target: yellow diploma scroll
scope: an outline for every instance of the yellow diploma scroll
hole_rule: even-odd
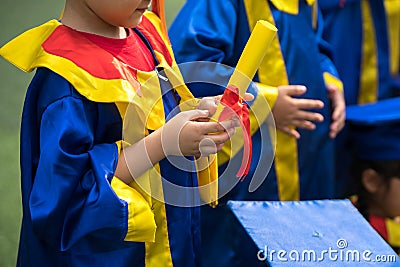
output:
[[[243,98],[244,95],[254,76],[265,56],[268,48],[271,42],[277,34],[277,28],[272,24],[267,21],[259,20],[255,26],[238,61],[236,68],[231,76],[227,86],[232,85],[238,88],[240,97]],[[216,111],[212,117],[212,120],[217,121],[224,107],[223,105],[219,104]]]
[[[261,63],[271,42],[275,36],[277,32],[277,28],[269,22],[263,20],[259,20],[256,24],[239,59],[236,67],[227,85],[233,85],[239,89],[239,95],[243,97],[249,85]]]

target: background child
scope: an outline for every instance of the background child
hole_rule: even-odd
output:
[[[400,216],[400,108],[400,99],[399,97],[386,100],[382,100],[373,104],[363,105],[352,105],[347,108],[347,122],[352,133],[351,138],[353,146],[352,155],[355,159],[352,168],[357,197],[354,203],[376,231],[399,253],[400,243],[400,225],[396,217]]]
[[[343,81],[344,87],[345,103],[349,105],[371,103],[381,99],[392,97],[394,93],[391,87],[389,45],[388,34],[389,30],[383,0],[368,0],[342,1],[320,0],[319,2],[324,18],[324,37],[332,46],[332,58]],[[350,185],[351,177],[350,171],[351,157],[347,150],[351,142],[348,138],[349,130],[345,128],[335,141],[336,155],[335,198],[347,197],[354,193]]]
[[[53,20],[26,32],[1,48],[0,54],[23,71],[37,70],[27,92],[22,119],[21,134],[21,161],[23,217],[17,266],[142,266],[162,263],[169,266],[199,266],[199,253],[198,208],[190,206],[184,208],[171,206],[158,199],[152,199],[138,183],[137,178],[159,182],[151,185],[150,189],[157,191],[164,181],[175,182],[188,187],[197,187],[196,171],[193,162],[191,172],[171,165],[165,157],[177,155],[205,155],[216,152],[234,131],[237,121],[231,120],[222,123],[208,122],[196,122],[196,118],[208,118],[209,111],[191,110],[179,113],[173,117],[168,114],[183,102],[197,103],[183,84],[171,90],[172,85],[161,82],[170,80],[165,77],[158,78],[159,69],[168,69],[173,73],[174,60],[165,36],[161,31],[161,22],[154,13],[149,12],[143,17],[150,4],[150,0],[120,1],[101,1],[67,0],[64,15],[61,22]],[[122,123],[125,116],[135,120],[124,127],[137,129],[139,125],[146,136],[129,146],[122,146]],[[179,146],[162,146],[161,137],[179,140]],[[191,204],[198,202],[195,190],[185,196]],[[210,147],[199,147],[200,142],[205,138],[215,141]],[[154,84],[145,81],[153,76]],[[142,114],[148,115],[147,120],[143,120]],[[129,109],[129,102],[135,107]]]

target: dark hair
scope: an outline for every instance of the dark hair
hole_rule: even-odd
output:
[[[362,183],[362,175],[364,171],[368,169],[372,169],[376,171],[381,177],[388,186],[390,180],[394,177],[400,177],[400,160],[366,160],[357,158],[353,160],[352,169],[352,175],[354,178],[354,188],[355,192],[358,196],[357,207],[364,217],[368,218],[366,199],[368,198],[369,194],[364,187]]]

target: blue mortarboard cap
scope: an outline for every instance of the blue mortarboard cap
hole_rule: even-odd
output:
[[[395,97],[370,104],[360,105],[354,105],[346,107],[346,122],[351,133],[351,139],[354,147],[355,155],[362,159],[379,160],[393,160],[400,159],[400,97]]]
[[[305,266],[309,267],[316,266],[376,266],[378,260],[380,266],[399,266],[400,259],[392,249],[370,225],[358,211],[349,200],[318,200],[314,201],[296,201],[292,202],[266,201],[231,201],[227,203],[236,218],[237,234],[242,240],[240,248],[236,249],[239,255],[240,266]],[[244,231],[248,239],[242,237]]]

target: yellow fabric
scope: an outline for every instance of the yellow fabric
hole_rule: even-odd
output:
[[[260,93],[263,95],[270,107],[272,107],[275,105],[278,95],[278,88],[275,86],[270,86],[257,82],[255,83]]]
[[[277,9],[283,12],[291,14],[296,15],[298,14],[299,6],[299,0],[270,0]]]
[[[162,184],[159,165],[158,164],[147,174],[149,175],[147,180],[150,181],[150,185],[152,192],[153,196],[156,195],[157,199],[152,198],[152,208],[156,215],[157,213],[156,220],[157,229],[156,233],[155,242],[151,243],[147,242],[145,245],[146,249],[145,265],[152,267],[171,267],[173,266],[170,246],[169,242],[169,238],[167,221],[166,210],[164,202],[158,200],[160,199],[164,199]]]
[[[387,21],[388,32],[389,36],[390,56],[390,69],[392,76],[399,75],[400,53],[400,0],[385,0],[384,2],[385,6]]]
[[[111,183],[111,186],[118,197],[124,200],[128,203],[128,231],[124,241],[147,242],[155,242],[157,224],[155,220],[156,219],[152,209],[156,212],[159,212],[151,208],[152,204],[152,200],[148,194],[139,186],[134,182],[128,185],[121,181],[118,177],[114,177]],[[118,152],[120,154],[125,146],[130,146],[127,142],[121,140],[117,142]]]
[[[198,174],[198,180],[199,192],[201,199],[212,207],[216,207],[218,204],[218,168],[217,157],[214,155],[209,155],[211,156],[199,158],[196,162],[196,166]]]
[[[318,2],[315,0],[306,0],[307,4],[311,6],[312,5]]]
[[[289,14],[296,15],[299,13],[299,0],[270,0],[272,3],[278,10]],[[313,7],[313,20],[312,24],[314,29],[316,28],[317,18],[318,9],[317,6],[317,1],[313,0],[306,0],[307,4]]]
[[[295,139],[282,131],[278,130],[276,134],[276,141],[277,145],[275,155],[275,167],[277,175],[279,195],[281,201],[299,200],[300,198],[299,178],[298,163],[297,143]]]
[[[276,138],[275,167],[277,177],[279,194],[280,200],[299,200],[299,177],[297,153],[297,140],[278,130]],[[281,51],[279,40],[279,38],[274,38],[268,50],[258,70],[258,75],[261,83],[273,86],[288,85],[288,79],[284,60]],[[275,25],[273,17],[267,1],[257,0],[244,0],[250,29],[253,28],[258,20],[265,20]]]
[[[342,81],[338,78],[334,76],[328,72],[324,72],[323,74],[325,85],[333,84],[334,85],[340,90],[343,91],[343,86],[344,88]]]
[[[159,80],[155,72],[139,72],[138,70],[137,78],[141,86],[141,93],[146,97],[137,97],[137,96],[132,99],[130,104],[136,106],[142,110],[150,112],[147,114],[143,114],[145,115],[146,127],[141,129],[157,130],[165,124],[165,116],[162,98],[161,90],[154,90],[154,88],[160,88]],[[128,120],[125,119],[125,122],[128,123]],[[155,117],[150,115],[155,114]]]
[[[172,260],[171,249],[170,249],[168,232],[166,216],[165,204],[159,201],[154,201],[153,206],[154,211],[160,215],[156,217],[156,223],[158,227],[156,234],[155,242],[153,243],[146,242],[145,245],[146,251],[145,262],[145,266],[154,267],[172,267],[173,265]]]
[[[22,49],[27,44],[31,43],[31,40],[34,40],[35,44],[39,44],[43,43],[60,23],[55,20],[51,20],[43,25],[33,28],[22,34],[0,48],[0,55],[8,61],[17,67],[26,72],[32,71],[35,67],[36,61],[32,62],[31,60],[42,53],[42,49],[40,45],[35,46],[30,49]],[[14,52],[18,50],[18,53]]]
[[[307,0],[307,3],[312,6],[312,26],[314,30],[317,29],[318,15],[318,1],[312,0]]]
[[[400,247],[400,223],[394,221],[390,219],[386,219],[385,221],[386,223],[388,235],[389,241],[388,239],[389,244],[395,247]]]
[[[372,15],[368,1],[361,1],[362,15],[363,33],[362,50],[362,57],[361,68],[359,92],[358,103],[361,104],[369,103],[377,101],[378,79],[378,68],[376,40],[375,32]]]
[[[157,228],[153,212],[149,204],[139,192],[130,186],[126,184],[116,177],[114,177],[111,182],[111,186],[119,198],[127,202],[128,206],[128,218],[128,231],[125,237],[124,241],[147,242],[155,242],[156,227]]]

